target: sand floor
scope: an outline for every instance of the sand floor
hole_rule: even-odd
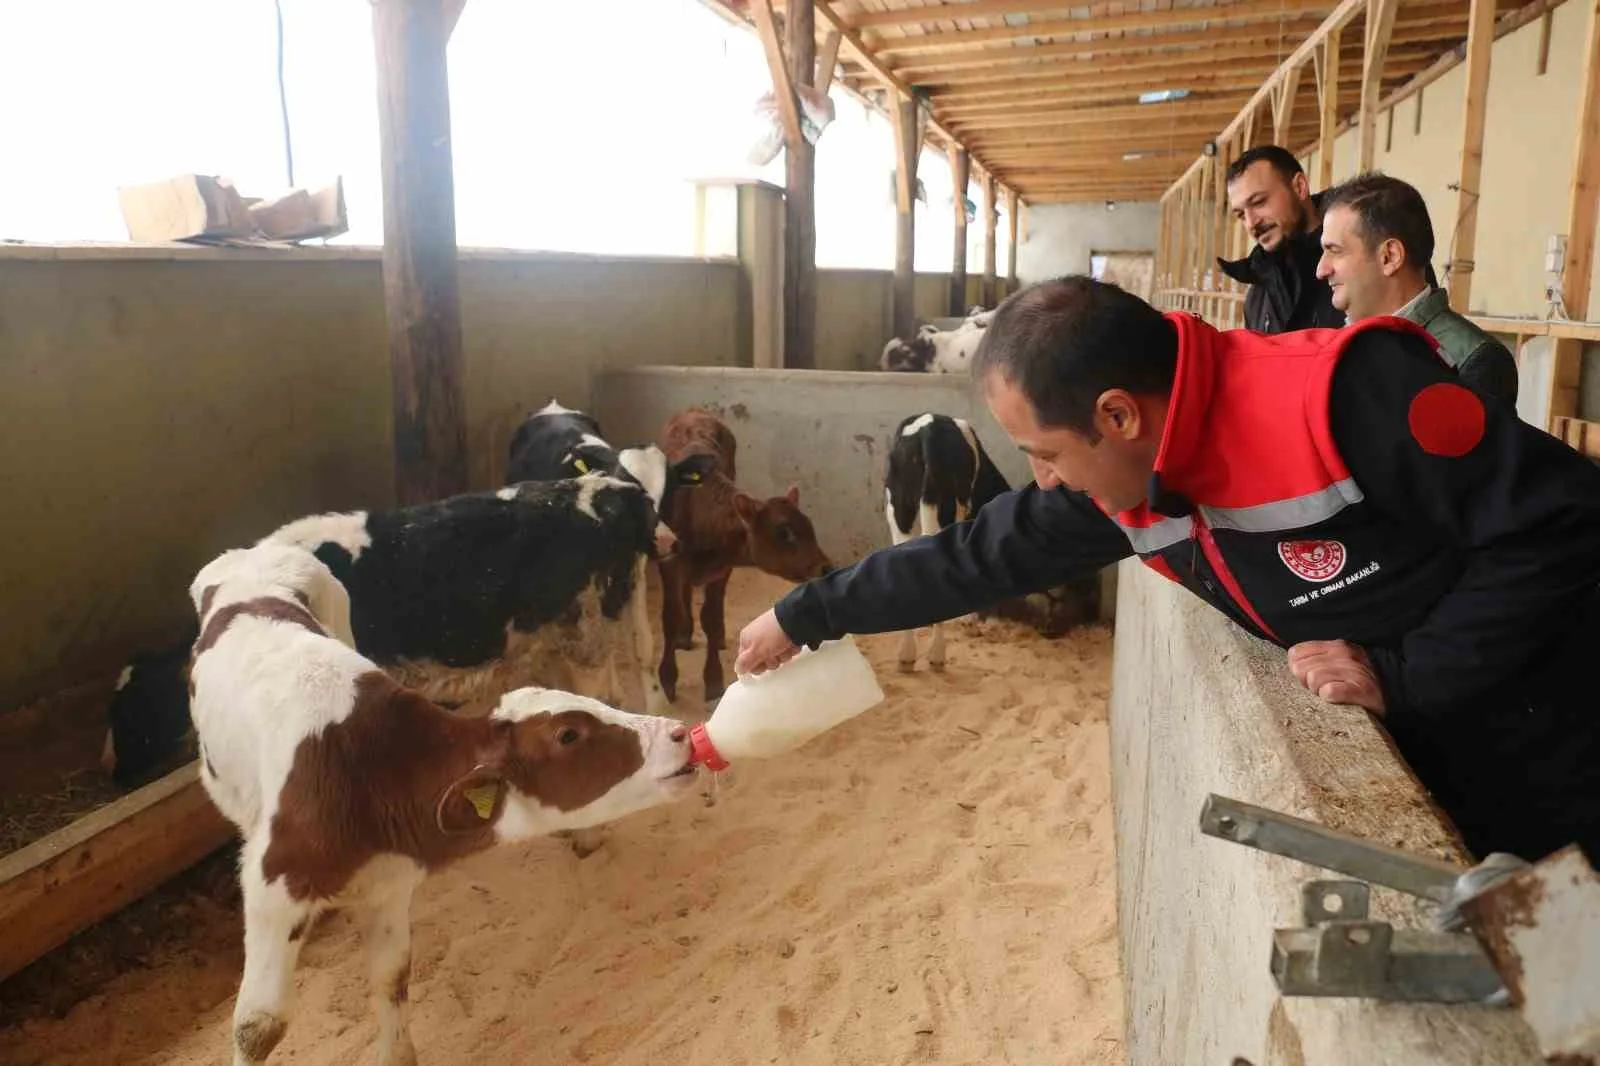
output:
[[[1008,622],[955,624],[945,674],[895,672],[893,636],[863,639],[890,701],[781,760],[747,765],[718,779],[714,806],[697,797],[615,823],[603,849],[580,861],[562,841],[542,840],[481,855],[425,883],[414,908],[412,1030],[422,1064],[489,1066],[556,1063],[868,1066],[903,1063],[1115,1066],[1122,1060],[1106,716],[1111,639],[1102,626],[1047,642]],[[195,1066],[227,1061],[229,1020],[241,956],[236,908],[200,901],[182,944],[111,980],[61,1018],[40,1017],[0,1032],[0,1063]],[[370,1063],[374,1030],[358,933],[349,918],[332,915],[310,936],[298,971],[298,1000],[287,1038],[270,1062],[322,1066]],[[729,630],[763,609],[785,584],[742,572],[730,587]],[[698,719],[699,649],[681,654],[684,716]]]

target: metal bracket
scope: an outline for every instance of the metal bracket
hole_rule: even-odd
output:
[[[1462,868],[1443,861],[1419,856],[1332,831],[1316,824],[1213,795],[1206,800],[1200,821],[1202,833],[1366,880],[1311,880],[1302,885],[1302,913],[1306,928],[1274,929],[1271,972],[1282,994],[1290,996],[1355,997],[1383,1000],[1454,1003],[1481,1002],[1500,993],[1502,986],[1498,972],[1472,935],[1395,929],[1389,923],[1369,918],[1370,881],[1439,903],[1449,898]]]

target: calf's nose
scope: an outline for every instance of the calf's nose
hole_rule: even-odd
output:
[[[678,539],[666,525],[662,523],[657,525],[654,536],[655,549],[660,558],[669,558],[676,553],[678,545]]]

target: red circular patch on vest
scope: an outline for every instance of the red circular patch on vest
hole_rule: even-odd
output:
[[[1412,400],[1408,412],[1409,429],[1414,439],[1425,452],[1431,455],[1454,458],[1466,455],[1483,439],[1486,416],[1482,402],[1470,389],[1459,384],[1440,382],[1423,388]]]
[[[1306,581],[1318,583],[1328,581],[1337,576],[1345,565],[1347,554],[1341,542],[1330,540],[1284,541],[1279,543],[1278,550],[1281,559],[1292,572]]]

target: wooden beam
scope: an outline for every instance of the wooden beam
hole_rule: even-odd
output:
[[[786,139],[785,219],[784,236],[785,273],[784,280],[784,367],[794,369],[815,368],[816,281],[815,250],[815,147],[801,133],[797,115],[793,132]],[[788,79],[781,93],[796,107],[793,85],[812,86],[816,70],[816,44],[813,0],[789,0],[786,10]],[[756,4],[765,7],[768,0],[753,0]]]
[[[1272,97],[1274,144],[1285,145],[1288,141],[1289,129],[1293,116],[1296,96],[1303,67],[1296,67],[1287,72],[1284,78],[1274,90]]]
[[[377,69],[384,229],[383,274],[391,359],[396,504],[421,504],[468,490],[468,476],[463,391],[463,367],[444,12],[437,0],[376,0],[372,5]]]
[[[896,150],[896,252],[893,285],[893,321],[894,337],[911,338],[916,331],[914,256],[915,188],[920,149],[917,127],[917,100],[902,97],[894,103],[894,126]]]
[[[995,176],[991,173],[984,173],[982,187],[984,234],[984,270],[981,294],[981,301],[985,307],[993,307],[995,303],[996,257],[997,235]]]
[[[1015,286],[1017,279],[1017,252],[1020,204],[1017,189],[1008,187],[1005,193],[1008,216],[1008,240],[1007,273],[1008,289]]]
[[[1563,267],[1561,294],[1566,319],[1583,320],[1589,315],[1588,296],[1594,265],[1594,245],[1597,217],[1600,213],[1600,98],[1600,0],[1591,0],[1588,7],[1583,70],[1577,89],[1579,93],[1577,130],[1566,223],[1567,249]],[[1562,416],[1571,417],[1578,415],[1578,395],[1582,374],[1582,341],[1564,336],[1553,345],[1553,362],[1549,409],[1552,425]]]
[[[1238,0],[1238,2],[1201,8],[1173,8],[1168,10],[1117,14],[1098,14],[1087,17],[1050,20],[1031,20],[1024,24],[969,30],[939,31],[911,36],[881,38],[875,51],[877,55],[932,52],[1016,39],[1039,39],[1084,33],[1168,28],[1178,26],[1209,25],[1225,21],[1276,21],[1288,16],[1325,10],[1327,0]]]
[[[1319,70],[1322,81],[1319,85],[1320,110],[1319,115],[1319,127],[1318,190],[1331,186],[1336,146],[1339,93],[1339,67],[1338,58],[1341,45],[1342,27],[1333,27],[1325,36],[1320,54]]]
[[[970,161],[966,148],[952,147],[948,151],[954,194],[954,232],[952,265],[948,311],[951,316],[963,315],[968,308],[967,289],[967,219],[965,203],[970,177]]]
[[[1381,91],[1381,81],[1387,60],[1389,46],[1399,0],[1367,0],[1367,7],[1361,88],[1360,116],[1358,122],[1359,143],[1358,172],[1365,172],[1372,169],[1376,154],[1378,105]]]
[[[1150,123],[1152,131],[1183,124],[1185,120],[1229,114],[1233,105],[1227,101],[1203,101],[1184,107],[1171,103],[1114,107],[1068,107],[1039,109],[981,120],[985,130],[1029,128],[1048,128],[1047,123],[1061,129],[1072,125],[1101,126],[1121,123],[1125,133],[1129,121]],[[960,129],[960,123],[951,123]]]
[[[1579,97],[1577,126],[1566,230],[1568,240],[1563,275],[1563,299],[1567,319],[1584,320],[1589,316],[1588,298],[1594,269],[1596,224],[1600,211],[1600,0],[1589,0],[1583,72],[1578,87]]]
[[[1128,54],[1177,60],[1184,57],[1185,51],[1163,51],[1191,46],[1210,48],[1255,41],[1253,55],[1260,55],[1261,27],[1249,25],[1237,28],[1219,27],[1212,29],[1155,34],[1147,36],[1101,37],[1089,41],[1034,45],[1023,49],[1010,45],[977,50],[959,50],[947,56],[920,56],[892,68],[897,75],[914,84],[921,84],[928,76],[943,77],[954,72],[999,70],[1051,60],[1092,57],[1097,61],[1103,58]],[[1319,20],[1312,18],[1299,18],[1284,24],[1286,36],[1295,37],[1314,29]]]
[[[1541,17],[1540,35],[1536,63],[1536,76],[1543,76],[1547,71],[1553,19],[1553,13],[1549,10],[1545,10]]]
[[[773,91],[782,121],[786,146],[791,146],[803,137],[798,105],[783,44],[779,39],[770,0],[749,0],[764,49],[773,84]]]
[[[1004,86],[1011,83],[1025,83],[1029,80],[1141,72],[1182,73],[1206,73],[1202,66],[1227,64],[1225,72],[1236,72],[1242,64],[1269,70],[1276,64],[1270,57],[1263,56],[1258,42],[1255,46],[1240,45],[1148,54],[1006,64],[963,70],[942,71],[917,79],[915,84],[935,90],[944,87]],[[1017,50],[1026,57],[1027,51]]]
[[[825,37],[823,45],[818,57],[816,71],[816,78],[813,84],[821,88],[826,92],[833,84],[838,67],[838,56],[841,40],[841,33],[835,29],[830,29]]]
[[[82,930],[131,903],[226,844],[234,835],[233,827],[218,813],[198,780],[198,762],[192,762],[49,835],[0,858],[0,958],[0,979],[10,976]]]
[[[1495,0],[1471,0],[1468,37],[1466,47],[1466,82],[1464,92],[1464,113],[1460,151],[1454,256],[1447,266],[1449,300],[1452,308],[1463,315],[1468,311],[1470,303],[1480,191],[1488,82],[1494,38]]]
[[[1220,142],[1234,135],[1255,112],[1256,108],[1268,101],[1273,88],[1286,76],[1288,71],[1304,64],[1330,35],[1341,28],[1363,10],[1368,0],[1340,0],[1339,4],[1327,16],[1315,31],[1303,41],[1263,84],[1215,139]],[[1339,52],[1335,49],[1331,54],[1337,59]],[[1324,68],[1329,66],[1324,55]]]

